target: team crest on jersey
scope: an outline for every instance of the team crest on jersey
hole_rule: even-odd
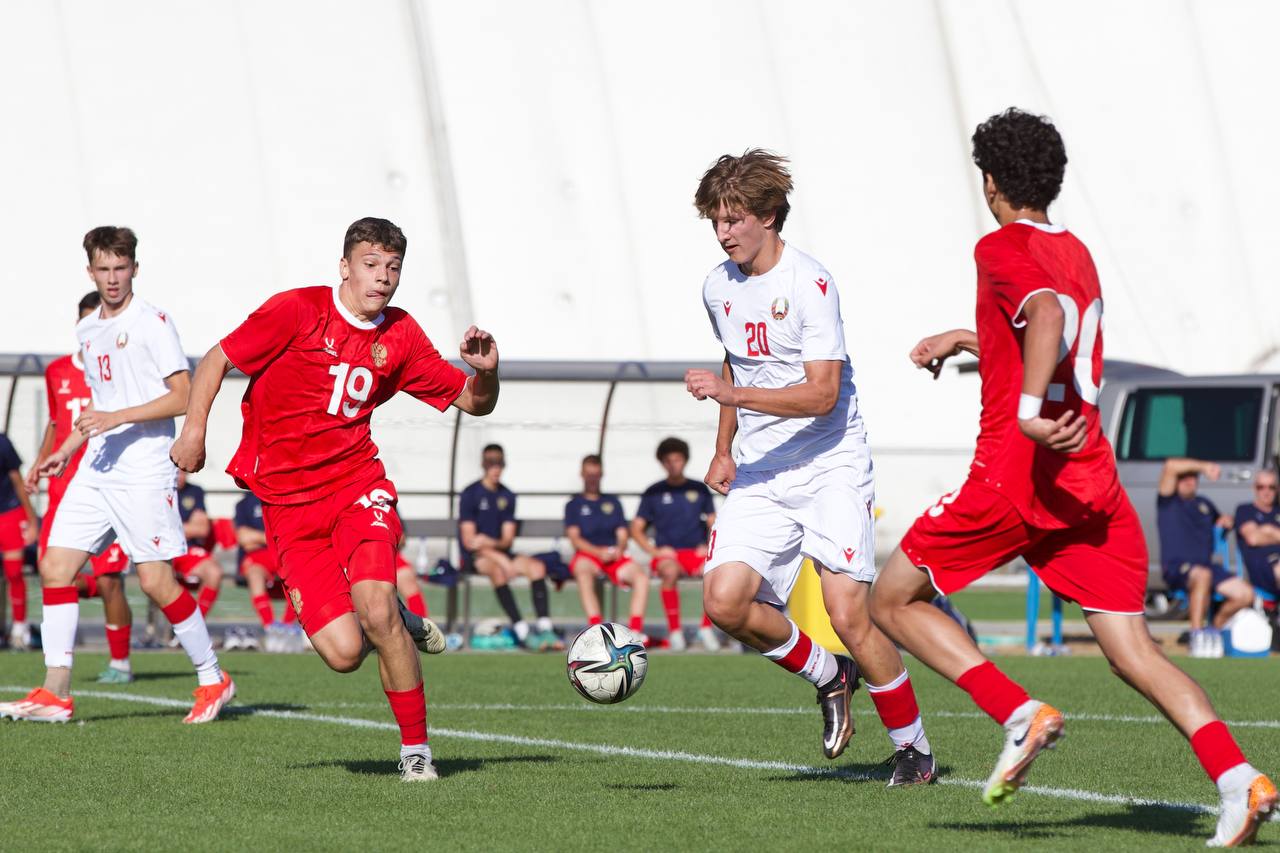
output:
[[[685,496],[688,502],[692,504],[697,502],[699,498],[699,494],[698,491],[690,489],[685,492]]]
[[[295,588],[289,590],[289,597],[294,609],[295,613],[300,614],[303,607],[302,596],[299,590]]]
[[[607,515],[613,513],[614,509],[614,505],[610,502],[606,502],[601,505],[601,509],[603,513]]]
[[[1198,503],[1198,508],[1201,513],[1205,515],[1209,515],[1210,511],[1209,506],[1203,502]]]
[[[771,315],[774,320],[780,321],[786,318],[789,310],[789,301],[784,297],[778,297],[773,302],[771,306]]]
[[[183,498],[182,503],[183,508],[189,511],[193,510],[196,502],[194,497],[188,496]]]
[[[504,497],[498,497],[496,503],[499,511],[504,511],[508,508],[509,503],[508,499]]]
[[[374,342],[371,346],[371,357],[375,366],[379,368],[383,367],[386,363],[388,356],[388,352],[387,347],[380,342]]]
[[[127,332],[121,332],[117,337],[115,342],[118,349],[124,349],[128,343],[129,339]]]

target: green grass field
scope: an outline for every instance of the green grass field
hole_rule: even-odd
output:
[[[854,697],[859,732],[840,761],[823,761],[812,688],[753,655],[652,655],[647,682],[636,696],[618,707],[591,706],[571,690],[559,655],[449,655],[426,660],[432,742],[442,779],[433,783],[402,785],[394,769],[398,740],[378,684],[375,660],[354,675],[333,675],[316,657],[225,653],[222,660],[239,684],[239,698],[223,721],[194,728],[180,724],[193,682],[184,657],[174,653],[138,653],[134,662],[141,679],[127,688],[99,688],[91,682],[104,659],[89,653],[77,657],[78,721],[65,726],[0,721],[0,847],[25,850],[204,849],[681,850],[685,849],[794,850],[831,846],[886,850],[1200,849],[1212,831],[1215,794],[1183,740],[1109,673],[1102,659],[1003,658],[1007,671],[1068,712],[1068,738],[1036,764],[1029,789],[999,812],[982,806],[977,788],[998,752],[1001,732],[957,690],[915,665],[912,669],[929,733],[943,769],[942,783],[926,789],[885,790],[882,762],[891,751],[864,691]],[[1211,691],[1240,741],[1255,765],[1280,770],[1276,697],[1280,660],[1182,661]],[[38,681],[43,668],[37,654],[0,656],[0,685],[7,700]],[[1264,845],[1280,847],[1280,824],[1260,832]]]

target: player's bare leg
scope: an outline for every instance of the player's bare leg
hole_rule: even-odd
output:
[[[579,557],[574,559],[570,567],[571,572],[576,582],[580,598],[581,605],[590,625],[599,624],[602,620],[602,614],[600,602],[595,590],[595,581],[600,573],[595,564],[585,558]]]
[[[234,698],[235,686],[229,675],[222,672],[206,624],[194,598],[175,578],[172,564],[166,561],[148,561],[135,564],[141,589],[164,613],[173,626],[174,634],[191,661],[197,675],[198,685],[193,694],[196,700],[192,710],[183,721],[189,723],[203,723],[215,720],[222,708]]]
[[[646,636],[643,631],[650,577],[647,567],[633,561],[618,570],[617,577],[620,582],[631,588],[628,627],[637,632]]]
[[[490,581],[499,604],[509,621],[518,642],[523,645],[530,632],[530,628],[523,618],[509,585],[510,581],[519,575],[512,560],[507,554],[495,549],[482,549],[475,554],[474,563],[476,570],[487,577]]]
[[[110,657],[108,665],[98,677],[99,683],[128,683],[133,680],[130,658],[130,639],[132,624],[132,612],[126,597],[123,574],[110,573],[97,577],[97,591],[103,601],[105,629]]]
[[[815,685],[823,718],[823,751],[826,756],[833,759],[842,753],[854,731],[849,707],[852,694],[857,685],[858,673],[853,661],[845,657],[837,657],[811,639],[777,608],[758,600],[762,577],[744,562],[730,562],[719,565],[704,575],[704,607],[712,622],[724,632],[755,649],[783,668]]]
[[[1221,631],[1237,612],[1251,605],[1254,597],[1254,592],[1250,582],[1238,577],[1232,577],[1218,584],[1214,591],[1225,598],[1214,615],[1213,626]]]
[[[1006,801],[1023,783],[1030,766],[1042,750],[1052,747],[1062,734],[1063,719],[1060,712],[1048,705],[1031,699],[1025,691],[987,660],[960,625],[929,603],[935,593],[924,571],[914,566],[899,547],[893,553],[873,584],[869,613],[882,631],[906,650],[969,693],[977,705],[1006,729],[1006,744],[984,791],[983,800],[994,806]]]
[[[1202,567],[1194,567],[1187,575],[1188,613],[1191,631],[1202,630],[1206,625],[1212,589],[1212,576],[1209,569]]]
[[[400,768],[404,782],[436,779],[428,742],[425,697],[421,663],[418,650],[402,619],[394,583],[363,578],[352,584],[351,594],[361,627],[370,645],[377,649],[379,672],[384,690],[401,733]],[[355,576],[363,574],[355,568],[364,565],[394,565],[390,544],[379,542],[365,542],[352,554],[351,565]]]
[[[831,571],[818,564],[824,603],[833,628],[853,657],[894,748],[893,771],[890,783],[892,787],[934,782],[936,776],[936,762],[925,733],[914,690],[898,649],[872,621],[868,603],[870,585],[845,574]]]
[[[326,664],[336,672],[347,673],[357,670],[373,648],[363,632],[360,621],[355,613],[347,613],[335,618],[313,633],[308,635],[314,649]]]

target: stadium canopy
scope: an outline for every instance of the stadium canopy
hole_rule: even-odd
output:
[[[139,292],[174,315],[189,353],[199,355],[275,290],[334,281],[344,227],[365,214],[393,218],[410,236],[400,304],[413,311],[445,353],[471,321],[494,331],[508,359],[707,362],[719,359],[699,298],[702,276],[723,257],[690,203],[699,174],[720,154],[763,145],[792,157],[797,188],[784,236],[823,261],[835,276],[872,441],[881,456],[880,491],[906,523],[924,499],[956,484],[976,431],[976,380],[969,376],[928,383],[904,357],[921,335],[972,322],[972,242],[991,228],[967,142],[977,122],[1011,104],[1051,115],[1065,135],[1070,158],[1064,195],[1051,212],[1088,242],[1103,274],[1107,354],[1193,373],[1276,368],[1280,335],[1278,111],[1266,107],[1280,73],[1280,7],[1268,2],[1022,2],[649,2],[288,2],[201,4],[74,1],[6,7],[10,44],[0,56],[4,193],[0,227],[10,238],[0,352],[49,352],[69,349],[74,304],[88,287],[78,240],[94,224],[131,224],[141,236]],[[684,415],[677,386],[616,401],[635,416],[637,443],[607,460],[615,488],[632,488],[657,475],[650,448],[664,432],[713,419],[703,408]],[[521,423],[591,424],[599,405],[532,384],[510,395],[493,426],[477,436],[515,441]],[[383,444],[410,478],[439,476],[415,428],[426,415],[389,415]],[[512,459],[516,485],[574,478],[530,456],[581,442],[553,429]]]

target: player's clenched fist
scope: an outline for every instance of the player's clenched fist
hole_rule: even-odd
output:
[[[736,406],[735,387],[713,372],[703,369],[691,369],[686,372],[686,389],[698,400],[712,399],[726,406]]]
[[[495,340],[491,334],[472,325],[465,331],[460,347],[460,357],[469,366],[479,372],[484,371],[491,372],[497,370],[499,359],[497,346]]]
[[[736,476],[736,465],[731,456],[727,454],[716,454],[713,458],[704,481],[710,488],[722,495],[727,495]]]
[[[171,461],[180,469],[188,473],[196,473],[204,467],[205,461],[205,448],[203,440],[189,435],[184,430],[171,447],[170,454]]]

